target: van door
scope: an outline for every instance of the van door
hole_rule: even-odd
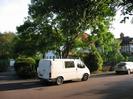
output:
[[[76,68],[77,72],[77,78],[80,79],[81,79],[86,72],[86,66],[81,62],[77,62],[77,70]]]
[[[76,68],[74,61],[64,61],[65,69],[64,70],[64,74],[63,72],[64,76],[65,81],[66,80],[70,80],[77,79],[77,75],[76,71],[77,73]]]
[[[49,79],[51,71],[51,61],[49,60],[44,60],[40,62],[39,65],[39,70],[38,71],[41,76],[43,76],[40,78]]]

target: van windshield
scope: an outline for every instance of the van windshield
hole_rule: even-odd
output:
[[[126,63],[120,63],[116,66],[121,67],[126,65]]]
[[[85,65],[81,64],[77,64],[77,67],[80,68],[85,68]]]

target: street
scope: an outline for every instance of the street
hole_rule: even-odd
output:
[[[62,85],[58,86],[58,85],[51,84],[53,85],[44,85],[39,82],[41,81],[35,80],[20,80],[16,81],[12,80],[8,82],[6,81],[0,81],[0,98],[3,99],[133,99],[133,93],[132,95],[133,89],[133,74],[129,75],[121,75],[109,74],[107,75],[99,76],[95,76],[95,75],[88,79],[88,81],[81,82],[81,81],[66,82]]]

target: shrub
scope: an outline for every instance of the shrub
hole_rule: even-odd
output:
[[[97,50],[94,54],[96,59],[96,66],[97,66],[99,71],[102,71],[103,67],[103,60],[99,52]]]
[[[7,71],[9,64],[9,60],[7,59],[0,59],[0,72],[2,72]]]
[[[89,54],[83,58],[84,62],[90,70],[92,72],[99,70],[102,70],[103,61],[101,57],[98,53],[91,53]]]
[[[35,67],[37,71],[37,69],[38,65],[41,58],[39,57],[34,57],[34,59],[36,63]]]
[[[24,78],[32,78],[36,76],[36,68],[35,67],[36,63],[34,59],[32,58],[18,58],[15,63],[14,65],[15,69],[16,72],[19,77]]]

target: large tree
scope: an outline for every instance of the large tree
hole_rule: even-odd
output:
[[[67,56],[69,52],[74,46],[74,42],[78,35],[82,33],[86,30],[91,28],[92,30],[96,28],[99,23],[104,20],[109,20],[114,16],[116,11],[115,8],[116,5],[119,0],[109,0],[32,0],[32,1],[29,7],[29,16],[24,24],[19,27],[18,28],[18,34],[20,37],[25,37],[28,41],[36,40],[34,43],[34,47],[42,48],[38,50],[43,51],[53,49],[60,50],[60,46],[63,46],[63,57],[67,57]],[[29,25],[27,25],[27,20],[29,23]]]
[[[120,60],[124,59],[123,58],[120,52],[120,44],[121,42],[117,39],[115,38],[113,34],[109,31],[108,22],[104,23],[106,22],[101,22],[99,25],[98,30],[97,28],[97,33],[95,37],[95,44],[99,51],[105,63],[106,62],[115,62],[113,61],[118,62]]]

